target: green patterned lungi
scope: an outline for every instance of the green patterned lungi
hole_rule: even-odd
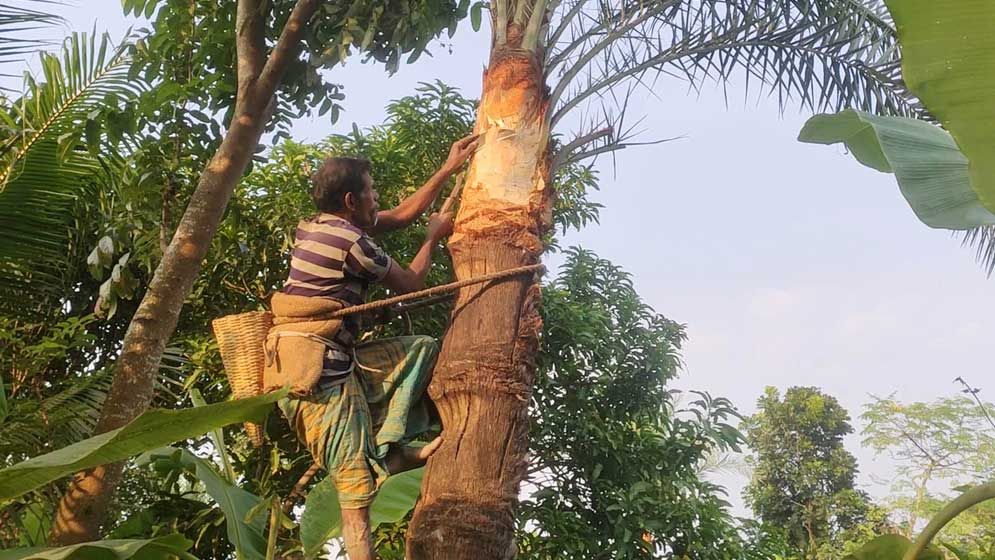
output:
[[[438,346],[433,338],[425,336],[408,336],[378,340],[355,346],[355,369],[344,384],[317,391],[309,397],[281,399],[279,406],[301,440],[307,445],[315,460],[333,476],[341,508],[356,509],[369,507],[388,474],[385,461],[390,444],[404,444],[431,429],[428,401],[424,395],[438,352]]]

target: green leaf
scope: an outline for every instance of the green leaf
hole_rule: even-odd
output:
[[[225,515],[228,539],[236,549],[237,557],[243,560],[261,560],[265,558],[266,540],[265,534],[266,516],[258,516],[247,522],[246,518],[251,510],[264,501],[261,498],[233,485],[219,474],[208,461],[194,455],[187,450],[168,447],[147,453],[147,457],[151,460],[170,461],[190,472],[204,484],[205,490],[219,506]]]
[[[212,442],[221,460],[227,480],[234,483],[237,479],[233,469],[231,460],[228,454],[223,429],[219,426],[209,432]],[[206,406],[207,404],[199,390],[191,387],[190,392],[191,402],[197,407],[202,406]]]
[[[124,560],[128,559],[143,560],[172,560],[178,558],[185,560],[198,560],[187,551],[193,543],[180,535],[174,534],[145,540],[108,540],[78,544],[57,548],[12,549],[0,552],[0,560]]]
[[[413,509],[420,494],[421,485],[424,472],[424,467],[388,477],[370,508],[370,517],[373,530],[382,523],[393,523],[401,520]]]
[[[912,541],[901,535],[890,534],[877,537],[865,544],[855,552],[845,557],[844,560],[902,560],[905,553],[912,545]],[[917,560],[943,560],[943,553],[934,547],[929,547],[915,558]]]
[[[304,546],[306,557],[312,558],[318,554],[329,540],[340,535],[342,522],[337,493],[331,477],[326,477],[309,492],[300,524],[301,541]],[[371,528],[376,529],[381,523],[394,523],[405,517],[414,507],[420,494],[421,483],[425,468],[421,468],[390,476],[384,483],[370,507]]]
[[[14,465],[0,471],[0,501],[14,498],[69,474],[103,464],[116,462],[177,441],[200,435],[216,427],[248,421],[261,422],[277,400],[286,395],[286,390],[250,398],[179,410],[150,409],[124,427],[98,435],[44,455]]]
[[[902,50],[903,80],[951,134],[970,163],[970,181],[981,202],[989,210],[995,213],[995,154],[991,150],[995,143],[995,105],[991,101],[995,91],[995,37],[991,27],[995,17],[995,4],[989,0],[959,0],[955,2],[937,2],[933,0],[885,0],[895,21]]]
[[[949,550],[955,555],[958,560],[974,560],[968,551],[966,551],[954,545],[947,542],[943,542],[942,545]]]
[[[823,144],[844,143],[856,159],[864,165],[883,172],[894,172],[903,195],[919,219],[930,227],[960,230],[995,224],[995,215],[983,207],[969,181],[968,162],[950,135],[941,128],[922,121],[902,117],[878,116],[849,109],[833,115],[817,115],[808,120],[798,138],[803,142]]]
[[[300,536],[306,558],[314,558],[319,554],[327,541],[339,535],[341,530],[341,511],[339,507],[337,493],[333,483],[332,477],[326,477],[310,490],[305,501],[304,511],[300,521]]]
[[[476,32],[480,30],[482,17],[482,11],[484,4],[481,2],[476,2],[470,9],[470,13],[471,23],[472,29]]]
[[[47,506],[40,502],[34,502],[25,506],[20,516],[21,544],[25,546],[32,547],[44,546],[47,542],[47,538],[51,530],[52,518],[51,504]]]

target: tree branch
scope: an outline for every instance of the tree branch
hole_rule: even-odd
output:
[[[575,4],[571,8],[561,19],[557,27],[547,42],[548,52],[552,52],[552,47],[558,42],[560,38],[570,26],[570,21],[578,15],[585,5],[585,0],[575,0]]]
[[[265,31],[265,17],[268,5],[268,0],[239,0],[237,5],[236,20],[236,37],[235,42],[237,57],[237,64],[236,69],[239,98],[249,95],[266,62]]]
[[[551,166],[553,174],[563,164],[574,150],[604,137],[610,136],[614,130],[609,126],[578,137],[568,143],[559,150],[554,157]]]
[[[601,154],[615,152],[633,146],[639,146],[654,145],[679,139],[681,137],[673,137],[647,142],[620,142],[610,143],[595,149],[579,152],[568,158],[562,164],[567,165],[579,162]]]
[[[277,43],[270,54],[260,74],[256,85],[255,92],[265,94],[267,98],[271,96],[281,79],[289,62],[300,53],[300,43],[308,23],[319,5],[319,0],[298,0],[289,18],[282,31]]]

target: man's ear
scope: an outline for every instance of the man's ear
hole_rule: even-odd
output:
[[[343,204],[346,209],[351,211],[355,210],[356,206],[356,202],[354,194],[351,192],[347,192],[343,198]]]

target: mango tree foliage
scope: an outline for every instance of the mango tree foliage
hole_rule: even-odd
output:
[[[743,437],[733,425],[739,418],[729,400],[698,393],[682,404],[666,386],[679,373],[679,351],[685,339],[683,326],[657,313],[639,297],[627,272],[583,249],[570,248],[558,276],[543,288],[543,327],[530,438],[533,457],[525,487],[529,489],[518,520],[518,547],[524,557],[538,559],[572,557],[652,558],[661,556],[698,559],[742,557],[747,554],[728,509],[723,489],[701,479],[696,468],[711,452],[738,451]]]

